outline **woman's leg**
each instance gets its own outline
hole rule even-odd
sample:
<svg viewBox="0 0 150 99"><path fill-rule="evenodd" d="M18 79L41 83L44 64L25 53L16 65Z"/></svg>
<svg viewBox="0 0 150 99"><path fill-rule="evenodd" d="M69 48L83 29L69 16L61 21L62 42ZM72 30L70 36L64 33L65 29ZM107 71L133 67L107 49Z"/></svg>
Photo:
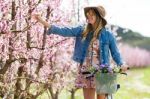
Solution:
<svg viewBox="0 0 150 99"><path fill-rule="evenodd" d="M95 89L93 88L83 88L84 99L95 99Z"/></svg>
<svg viewBox="0 0 150 99"><path fill-rule="evenodd" d="M106 99L106 95L104 94L100 94L102 95L97 94L97 99Z"/></svg>

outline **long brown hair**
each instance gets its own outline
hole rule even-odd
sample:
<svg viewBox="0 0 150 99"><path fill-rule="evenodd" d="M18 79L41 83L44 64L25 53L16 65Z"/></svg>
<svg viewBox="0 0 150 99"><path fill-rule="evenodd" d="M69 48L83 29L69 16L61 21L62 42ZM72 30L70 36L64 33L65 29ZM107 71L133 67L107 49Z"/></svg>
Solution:
<svg viewBox="0 0 150 99"><path fill-rule="evenodd" d="M103 20L99 14L97 13L96 9L88 9L90 10L94 11L93 12L96 16L96 21L95 25L96 23L96 28L94 29L90 23L87 24L82 34L83 36L83 38L81 39L85 40L87 36L88 33L93 31L94 33L93 32L93 37L91 41L92 44L94 40L95 41L97 38L99 34L101 29L106 25L103 21ZM89 12L89 11L88 10L88 12ZM86 17L87 19L87 16ZM104 24L103 25L103 23L104 23Z"/></svg>

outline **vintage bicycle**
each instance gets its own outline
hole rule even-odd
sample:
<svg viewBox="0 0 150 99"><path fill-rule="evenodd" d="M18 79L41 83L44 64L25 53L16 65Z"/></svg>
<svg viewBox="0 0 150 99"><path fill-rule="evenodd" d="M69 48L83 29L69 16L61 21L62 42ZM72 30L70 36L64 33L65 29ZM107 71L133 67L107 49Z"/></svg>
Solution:
<svg viewBox="0 0 150 99"><path fill-rule="evenodd" d="M113 66L113 67L106 65L99 65L101 66L97 68L92 66L91 67L93 68L91 68L87 71L82 72L83 75L85 75L86 79L92 79L90 78L95 77L96 90L97 94L104 94L106 95L106 99L113 99L113 94L120 88L120 84L117 83L117 75L120 74L127 75L127 73L124 73L120 67L121 66ZM130 67L126 68L129 69L129 68Z"/></svg>

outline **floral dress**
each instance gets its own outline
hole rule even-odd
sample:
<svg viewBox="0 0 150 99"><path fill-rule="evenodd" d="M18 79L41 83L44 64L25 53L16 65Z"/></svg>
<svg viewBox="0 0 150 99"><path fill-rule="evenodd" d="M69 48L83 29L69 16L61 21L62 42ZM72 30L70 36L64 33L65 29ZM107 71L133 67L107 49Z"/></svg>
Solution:
<svg viewBox="0 0 150 99"><path fill-rule="evenodd" d="M77 77L75 81L75 86L78 88L95 88L95 84L94 77L90 78L91 79L87 79L84 77L86 76L81 73L84 71L89 71L87 70L91 67L90 66L98 67L99 65L99 40L95 40L93 43L93 44L90 45L88 49L88 54L82 66L81 67L79 63L78 66L78 73Z"/></svg>

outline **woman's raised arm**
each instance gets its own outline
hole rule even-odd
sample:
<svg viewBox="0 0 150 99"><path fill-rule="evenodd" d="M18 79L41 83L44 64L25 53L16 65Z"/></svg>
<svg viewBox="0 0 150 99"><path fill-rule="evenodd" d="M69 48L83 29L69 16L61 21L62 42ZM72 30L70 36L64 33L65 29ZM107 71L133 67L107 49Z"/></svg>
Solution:
<svg viewBox="0 0 150 99"><path fill-rule="evenodd" d="M74 27L69 27L71 28L67 27L58 27L54 25L49 24L49 23L42 19L42 18L39 14L35 14L34 13L33 18L42 24L46 27L48 28L48 30L47 34L55 34L60 35L66 37L77 37L81 36L83 31L83 27L82 26Z"/></svg>

